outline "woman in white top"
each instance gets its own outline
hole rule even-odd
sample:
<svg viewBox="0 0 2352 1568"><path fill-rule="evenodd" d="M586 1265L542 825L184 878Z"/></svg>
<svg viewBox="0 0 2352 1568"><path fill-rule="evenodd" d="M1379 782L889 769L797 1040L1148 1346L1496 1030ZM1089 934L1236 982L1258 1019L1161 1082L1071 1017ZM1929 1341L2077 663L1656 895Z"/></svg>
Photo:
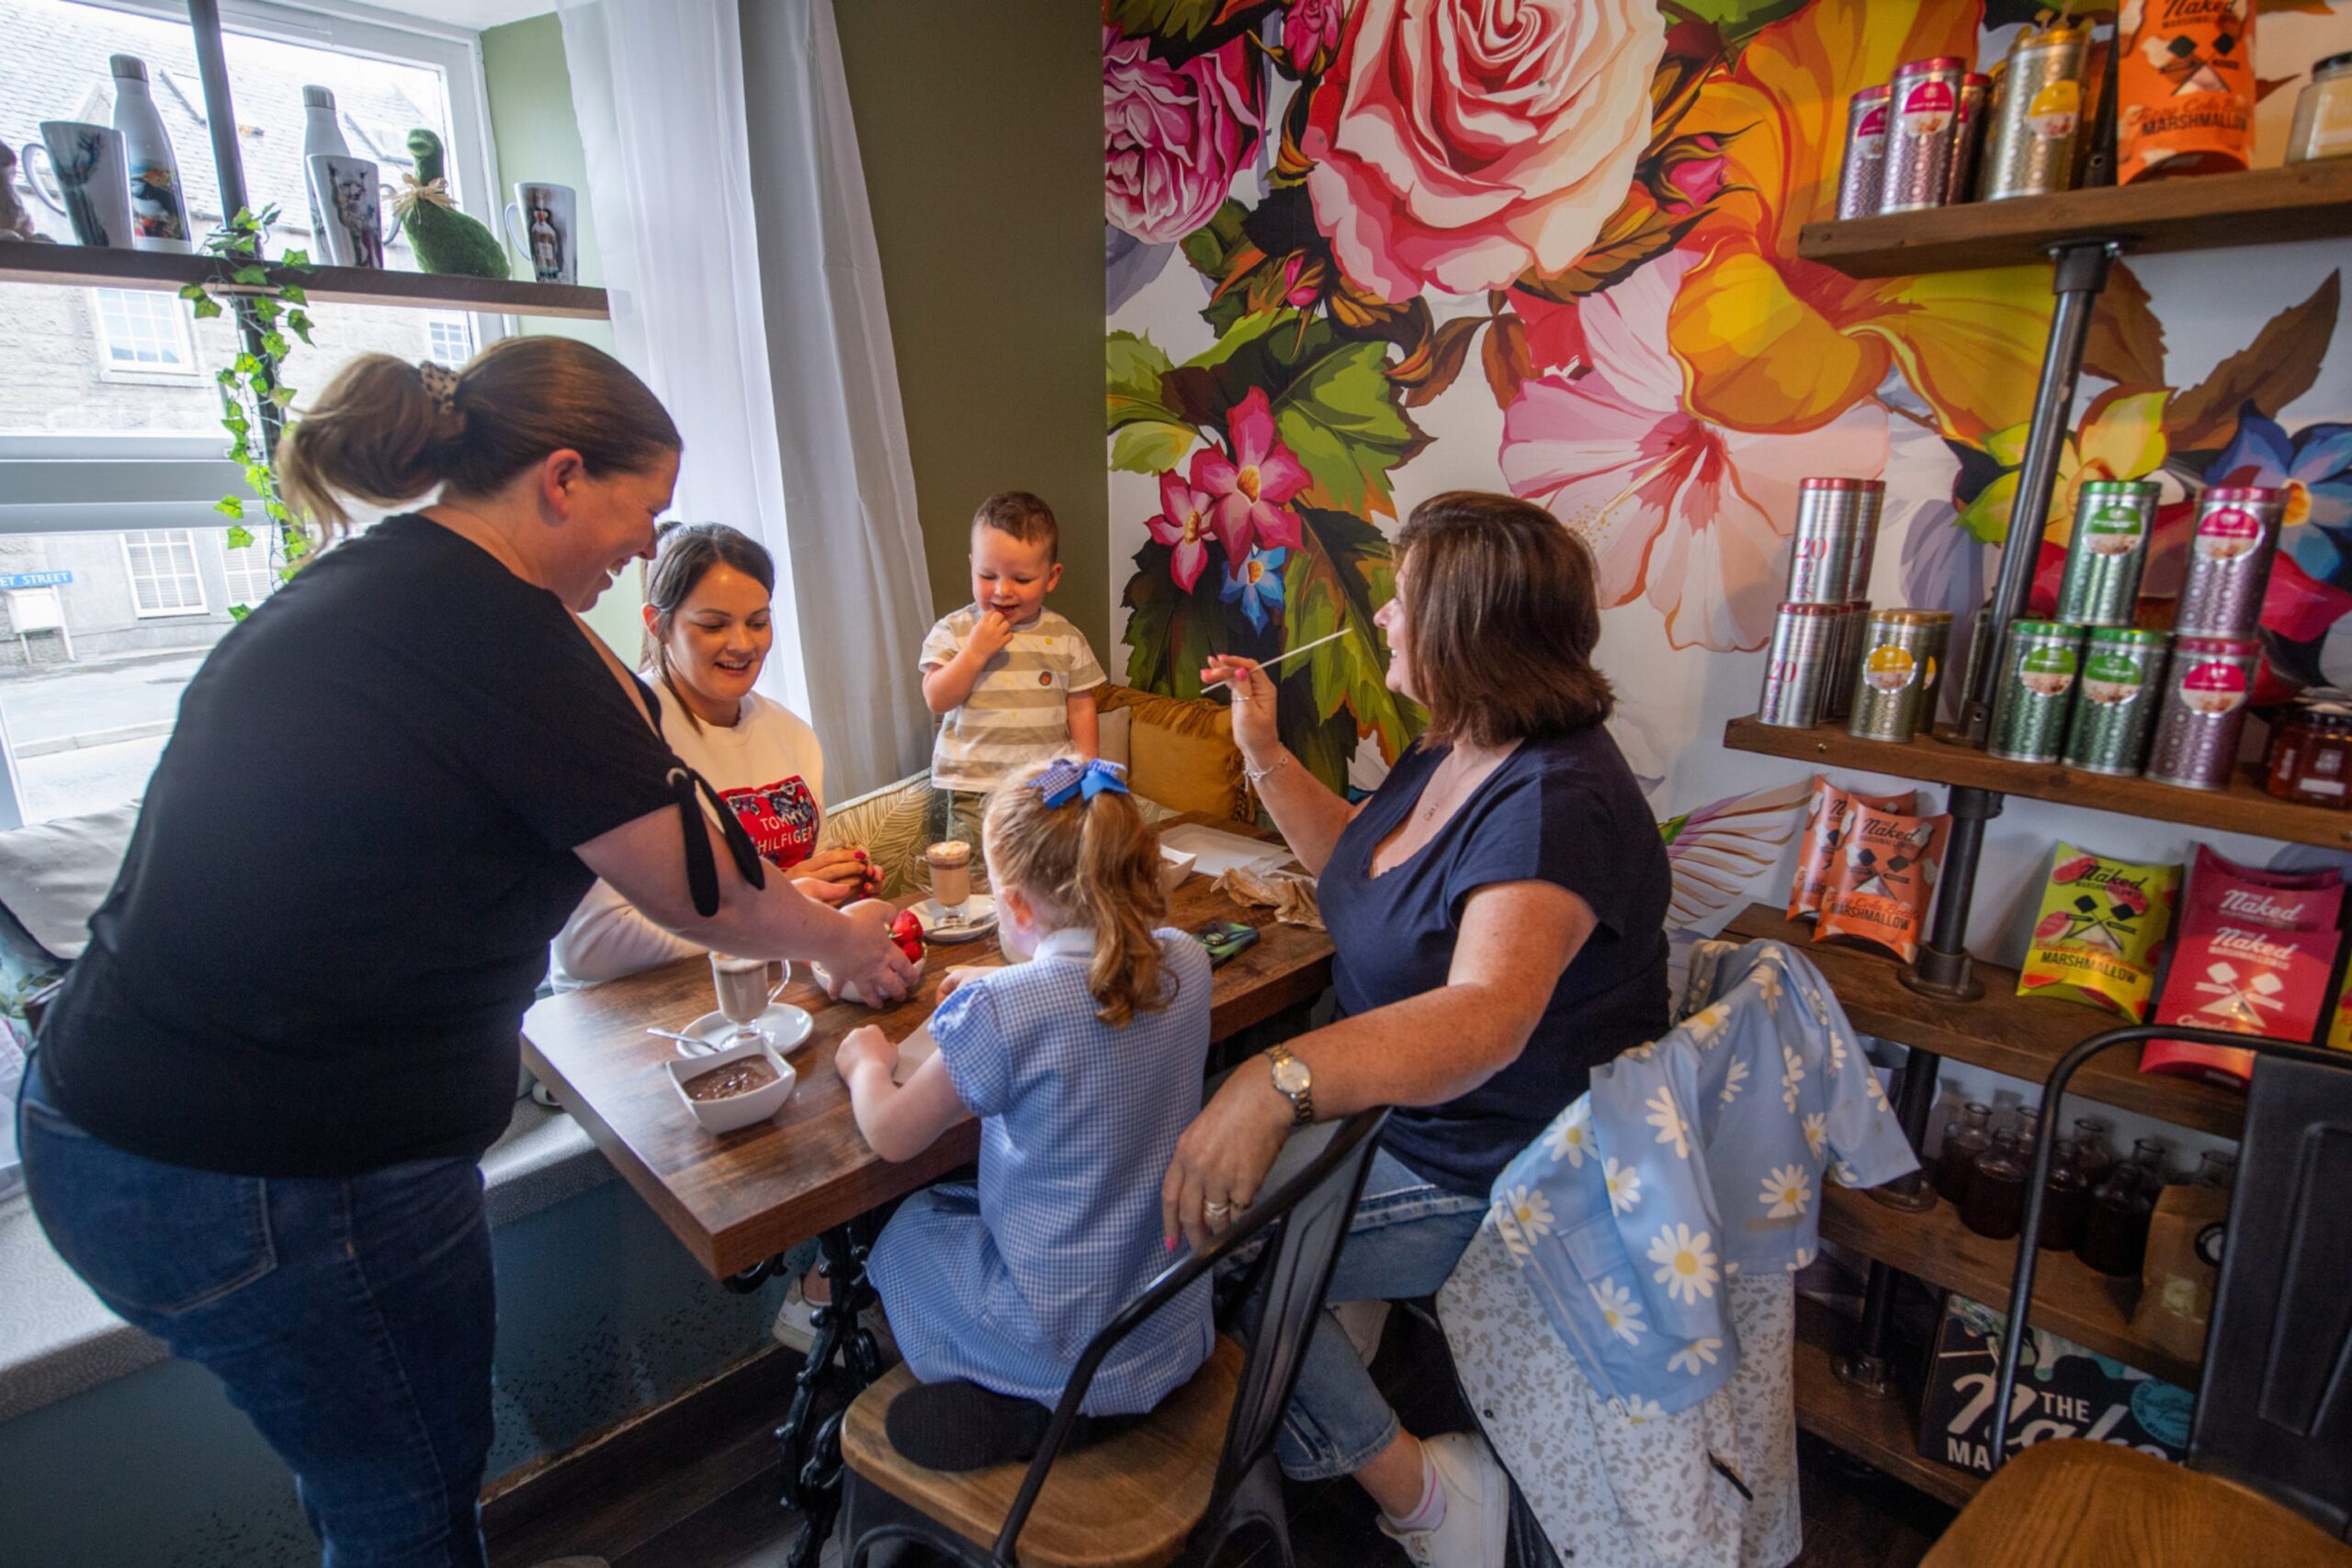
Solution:
<svg viewBox="0 0 2352 1568"><path fill-rule="evenodd" d="M649 579L645 608L650 679L662 705L663 736L678 755L712 783L770 864L792 872L796 886L815 899L836 906L869 892L876 880L863 848L815 849L821 822L822 756L816 736L805 719L752 689L772 646L773 560L763 546L724 524L699 524L665 529ZM628 975L706 951L649 919L610 885L599 879L553 943L553 981L558 989L572 989Z"/></svg>

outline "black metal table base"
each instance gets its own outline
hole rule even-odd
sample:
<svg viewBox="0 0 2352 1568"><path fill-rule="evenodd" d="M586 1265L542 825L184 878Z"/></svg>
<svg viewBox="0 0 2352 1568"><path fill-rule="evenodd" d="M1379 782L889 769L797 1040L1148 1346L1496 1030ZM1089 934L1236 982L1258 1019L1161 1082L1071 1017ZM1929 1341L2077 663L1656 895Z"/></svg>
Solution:
<svg viewBox="0 0 2352 1568"><path fill-rule="evenodd" d="M783 1422L775 1432L784 1461L780 1506L797 1513L803 1522L786 1558L787 1568L813 1568L832 1529L840 1506L843 1463L841 1450L841 1427L850 1404L882 1373L880 1348L862 1314L876 1299L865 1269L869 1245L854 1222L822 1234L819 1270L830 1285L830 1300L810 1312L814 1337ZM731 1290L752 1291L780 1271L780 1257L748 1269L726 1281Z"/></svg>

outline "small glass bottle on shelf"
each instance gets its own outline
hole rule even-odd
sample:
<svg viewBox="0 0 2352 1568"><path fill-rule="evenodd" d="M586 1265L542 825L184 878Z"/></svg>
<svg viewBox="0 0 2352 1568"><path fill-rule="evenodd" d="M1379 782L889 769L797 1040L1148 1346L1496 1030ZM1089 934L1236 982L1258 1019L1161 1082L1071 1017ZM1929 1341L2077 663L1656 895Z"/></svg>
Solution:
<svg viewBox="0 0 2352 1568"><path fill-rule="evenodd" d="M1999 1133L1989 1150L1976 1161L1962 1209L1962 1223L1973 1232L1996 1240L2013 1237L2019 1234L2029 1168L2030 1141L2033 1135L2034 1112L2020 1111L2018 1130Z"/></svg>
<svg viewBox="0 0 2352 1568"><path fill-rule="evenodd" d="M2233 1187L2236 1155L2232 1151L2214 1149L2202 1153L2198 1168L2188 1185L2228 1190Z"/></svg>
<svg viewBox="0 0 2352 1568"><path fill-rule="evenodd" d="M2094 1189L2116 1163L2109 1139L2109 1129L2106 1121L2094 1117L2077 1117L2073 1124L2073 1143L2077 1165L2083 1175L2086 1189Z"/></svg>
<svg viewBox="0 0 2352 1568"><path fill-rule="evenodd" d="M1948 1122L1933 1183L1939 1195L1956 1206L1964 1203L1972 1174L1978 1160L1992 1145L1989 1107L1978 1102L1968 1102L1958 1116Z"/></svg>
<svg viewBox="0 0 2352 1568"><path fill-rule="evenodd" d="M2085 1262L2103 1273L2121 1277L2137 1277L2141 1271L2153 1207L2164 1179L2161 1166L2162 1145L2151 1140L2139 1140L2130 1159L2110 1171L2093 1194L2078 1250Z"/></svg>
<svg viewBox="0 0 2352 1568"><path fill-rule="evenodd" d="M2037 1244L2043 1249L2064 1252L2073 1251L2079 1246L2089 1197L2089 1185L2083 1169L2081 1152L2076 1141L2071 1137L2056 1146L2045 1188L2045 1201Z"/></svg>

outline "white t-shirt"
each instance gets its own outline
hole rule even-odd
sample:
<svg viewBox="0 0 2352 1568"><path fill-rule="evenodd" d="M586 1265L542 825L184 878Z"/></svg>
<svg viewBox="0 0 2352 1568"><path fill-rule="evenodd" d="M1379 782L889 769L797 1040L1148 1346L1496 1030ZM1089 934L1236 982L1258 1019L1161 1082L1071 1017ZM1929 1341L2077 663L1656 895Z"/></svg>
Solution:
<svg viewBox="0 0 2352 1568"><path fill-rule="evenodd" d="M1078 626L1052 610L1042 610L1035 619L1014 629L1011 641L985 662L964 703L944 716L934 746L932 778L935 788L980 793L1069 750L1072 740L1067 712L1069 697L1105 683L1107 678ZM919 658L925 671L951 661L972 635L983 614L976 604L943 616L927 636Z"/></svg>
<svg viewBox="0 0 2352 1568"><path fill-rule="evenodd" d="M747 694L734 727L695 725L665 681L650 672L647 677L661 703L664 737L673 750L718 790L770 864L783 871L801 862L813 851L821 824L822 755L815 733L806 720L757 692ZM707 951L650 921L601 878L593 886L552 945L552 984L565 991L625 976Z"/></svg>

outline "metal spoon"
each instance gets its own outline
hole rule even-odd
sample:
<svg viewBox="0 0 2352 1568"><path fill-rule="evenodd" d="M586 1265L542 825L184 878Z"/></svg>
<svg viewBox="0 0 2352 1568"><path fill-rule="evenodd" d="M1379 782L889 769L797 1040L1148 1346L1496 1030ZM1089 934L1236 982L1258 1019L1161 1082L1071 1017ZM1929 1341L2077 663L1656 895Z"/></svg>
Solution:
<svg viewBox="0 0 2352 1568"><path fill-rule="evenodd" d="M682 1055L702 1055L710 1054L718 1048L713 1043L700 1036L649 1026L646 1030L646 1033L671 1039L680 1043Z"/></svg>

